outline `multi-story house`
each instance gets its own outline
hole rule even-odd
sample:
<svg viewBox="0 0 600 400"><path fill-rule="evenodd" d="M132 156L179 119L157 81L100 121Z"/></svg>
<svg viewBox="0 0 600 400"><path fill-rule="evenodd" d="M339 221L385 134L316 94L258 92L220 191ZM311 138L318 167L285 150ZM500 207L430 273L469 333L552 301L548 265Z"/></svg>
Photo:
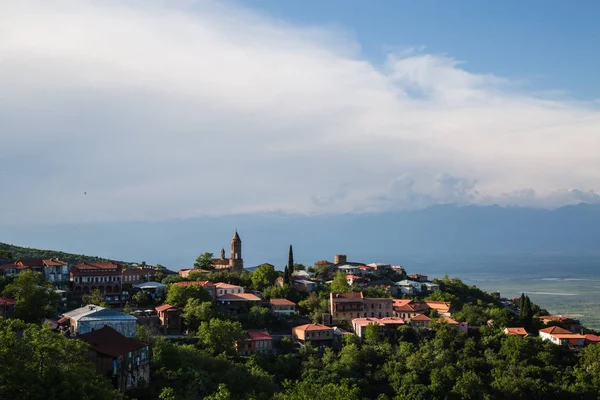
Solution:
<svg viewBox="0 0 600 400"><path fill-rule="evenodd" d="M245 340L236 344L237 350L239 355L250 355L258 353L263 354L267 354L271 353L272 349L272 338L267 331L249 331Z"/></svg>
<svg viewBox="0 0 600 400"><path fill-rule="evenodd" d="M317 324L306 324L292 328L292 334L294 339L304 344L308 342L316 346L324 345L331 346L334 339L334 329L325 325Z"/></svg>
<svg viewBox="0 0 600 400"><path fill-rule="evenodd" d="M276 315L289 316L293 315L296 311L296 304L290 300L284 299L270 299L269 303L273 312Z"/></svg>
<svg viewBox="0 0 600 400"><path fill-rule="evenodd" d="M553 327L546 328L539 330L539 337L544 341L549 341L557 345L578 348L582 347L584 345L586 337L582 335L572 332L558 326L551 326Z"/></svg>
<svg viewBox="0 0 600 400"><path fill-rule="evenodd" d="M215 284L216 288L216 293L217 297L219 297L226 294L240 294L244 293L244 288L240 286L224 283L219 282Z"/></svg>
<svg viewBox="0 0 600 400"><path fill-rule="evenodd" d="M15 263L8 263L10 264L5 264L0 266L0 276L13 277L17 276L20 272L21 272L28 269L25 267L19 265Z"/></svg>
<svg viewBox="0 0 600 400"><path fill-rule="evenodd" d="M377 318L392 317L394 312L393 309L393 299L389 298L364 298L362 292L352 292L348 293L330 293L330 310L333 320L346 320L349 326L354 318L367 318L365 317Z"/></svg>
<svg viewBox="0 0 600 400"><path fill-rule="evenodd" d="M72 291L75 297L80 297L97 289L101 292L106 302L110 304L118 304L123 302L127 299L122 298L122 267L119 263L113 262L84 262L71 267L70 278Z"/></svg>
<svg viewBox="0 0 600 400"><path fill-rule="evenodd" d="M55 258L53 259L48 259L42 260L43 268L44 275L47 280L51 282L59 289L68 289L70 278L70 269L68 263Z"/></svg>
<svg viewBox="0 0 600 400"><path fill-rule="evenodd" d="M141 385L148 385L150 378L150 356L149 345L143 342L123 336L119 332L108 326L107 326L79 336L77 338L89 344L88 357L95 366L98 373L110 379L116 388L123 391L135 388Z"/></svg>
<svg viewBox="0 0 600 400"><path fill-rule="evenodd" d="M27 269L37 272L43 273L44 269L44 260L42 259L23 259L17 261L16 264L21 267Z"/></svg>

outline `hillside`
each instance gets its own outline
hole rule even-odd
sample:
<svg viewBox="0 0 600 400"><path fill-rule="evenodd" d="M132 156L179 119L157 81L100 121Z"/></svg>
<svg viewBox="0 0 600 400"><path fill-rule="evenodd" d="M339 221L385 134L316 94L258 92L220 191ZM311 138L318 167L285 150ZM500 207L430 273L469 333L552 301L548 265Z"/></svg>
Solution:
<svg viewBox="0 0 600 400"><path fill-rule="evenodd" d="M43 259L56 258L74 264L86 261L98 262L111 261L110 259L94 256L90 256L79 254L68 253L60 251L50 250L44 250L32 248L22 247L4 243L0 243L0 259L5 258L11 258L16 260L21 259L34 259L39 258ZM125 266L132 266L134 263L119 261Z"/></svg>

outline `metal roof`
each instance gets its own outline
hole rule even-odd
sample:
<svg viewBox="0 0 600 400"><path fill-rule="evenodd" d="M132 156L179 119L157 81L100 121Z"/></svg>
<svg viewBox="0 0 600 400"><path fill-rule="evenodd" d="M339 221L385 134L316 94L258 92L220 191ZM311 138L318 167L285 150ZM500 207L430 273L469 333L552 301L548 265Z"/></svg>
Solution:
<svg viewBox="0 0 600 400"><path fill-rule="evenodd" d="M109 319L116 320L136 320L136 318L130 315L120 312L94 305L89 305L64 313L63 316L70 318L76 321L84 321L105 320Z"/></svg>

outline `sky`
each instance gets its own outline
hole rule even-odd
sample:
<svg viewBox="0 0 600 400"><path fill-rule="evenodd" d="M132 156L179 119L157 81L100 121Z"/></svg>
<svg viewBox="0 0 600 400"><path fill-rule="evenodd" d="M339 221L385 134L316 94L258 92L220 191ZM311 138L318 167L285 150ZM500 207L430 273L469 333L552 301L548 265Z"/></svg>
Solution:
<svg viewBox="0 0 600 400"><path fill-rule="evenodd" d="M0 185L4 188L0 210L0 224L99 221L151 221L202 216L278 211L286 213L319 214L417 209L441 203L514 205L549 208L581 202L600 203L600 81L596 78L600 56L600 26L595 21L600 5L593 1L580 1L576 8L559 1L505 2L312 1L70 0L0 0Z"/></svg>

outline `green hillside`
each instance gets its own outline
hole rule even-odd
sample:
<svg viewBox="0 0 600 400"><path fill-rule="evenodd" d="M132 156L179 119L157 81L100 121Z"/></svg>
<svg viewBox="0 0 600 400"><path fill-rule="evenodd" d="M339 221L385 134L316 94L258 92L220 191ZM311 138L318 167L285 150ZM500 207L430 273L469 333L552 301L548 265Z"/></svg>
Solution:
<svg viewBox="0 0 600 400"><path fill-rule="evenodd" d="M75 264L85 261L93 262L114 261L106 258L77 254L68 253L60 251L50 250L43 250L39 249L16 246L4 243L0 243L0 259L7 258L11 258L16 260L21 259L29 259L40 258L44 259L55 258L65 261L71 264ZM135 263L119 261L126 267L133 266Z"/></svg>

